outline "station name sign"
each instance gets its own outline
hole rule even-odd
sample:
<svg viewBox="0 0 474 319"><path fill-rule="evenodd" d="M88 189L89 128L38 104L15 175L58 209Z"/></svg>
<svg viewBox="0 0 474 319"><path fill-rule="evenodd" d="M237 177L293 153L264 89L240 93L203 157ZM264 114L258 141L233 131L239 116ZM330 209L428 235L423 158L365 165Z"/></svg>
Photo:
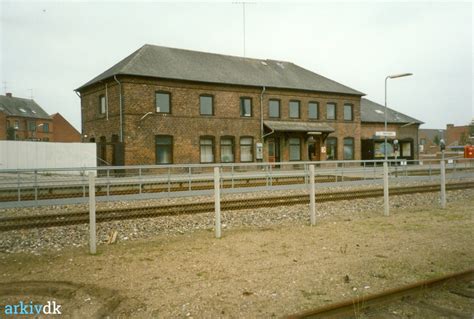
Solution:
<svg viewBox="0 0 474 319"><path fill-rule="evenodd" d="M376 131L376 134L374 135L381 137L396 137L396 132L394 131Z"/></svg>

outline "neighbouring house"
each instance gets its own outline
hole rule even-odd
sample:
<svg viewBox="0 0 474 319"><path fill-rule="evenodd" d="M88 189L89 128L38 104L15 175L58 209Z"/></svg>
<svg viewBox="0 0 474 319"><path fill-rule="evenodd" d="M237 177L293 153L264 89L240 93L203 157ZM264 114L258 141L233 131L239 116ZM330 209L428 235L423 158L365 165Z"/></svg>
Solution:
<svg viewBox="0 0 474 319"><path fill-rule="evenodd" d="M0 140L42 141L51 142L81 142L80 134L67 120L58 113L51 116L33 100L24 98L14 97L10 92L4 96L0 94Z"/></svg>
<svg viewBox="0 0 474 319"><path fill-rule="evenodd" d="M419 126L424 122L387 107L387 131L395 132L395 137L387 137L387 150L388 158L394 158L395 154L393 145L395 140L397 140L399 147L397 158L412 160L418 158L419 150L417 143L419 133ZM383 159L385 155L384 146L385 141L383 137L375 135L379 131L384 131L385 115L385 107L382 105L362 97L361 102L361 145L362 159Z"/></svg>
<svg viewBox="0 0 474 319"><path fill-rule="evenodd" d="M361 160L361 97L365 94L289 62L247 58L149 45L144 45L132 54L77 89L81 98L82 130L83 141L98 143L98 165L120 165L190 163L237 163L261 161ZM381 123L373 123L374 128L379 127Z"/></svg>
<svg viewBox="0 0 474 319"><path fill-rule="evenodd" d="M81 137L80 132L75 129L60 113L56 113L50 116L52 117L54 129L53 135L54 137L54 141L59 142L81 142Z"/></svg>
<svg viewBox="0 0 474 319"><path fill-rule="evenodd" d="M446 135L446 130L442 129L419 129L419 139L420 155L432 155L437 154L440 150L440 140L445 139Z"/></svg>
<svg viewBox="0 0 474 319"><path fill-rule="evenodd" d="M51 118L34 100L15 97L10 93L6 93L6 96L0 95L0 140L18 140L41 141L53 141L53 122Z"/></svg>
<svg viewBox="0 0 474 319"><path fill-rule="evenodd" d="M472 122L468 125L460 126L456 126L453 124L447 124L446 129L446 145L448 148L451 147L464 146L468 143L474 143L474 123Z"/></svg>

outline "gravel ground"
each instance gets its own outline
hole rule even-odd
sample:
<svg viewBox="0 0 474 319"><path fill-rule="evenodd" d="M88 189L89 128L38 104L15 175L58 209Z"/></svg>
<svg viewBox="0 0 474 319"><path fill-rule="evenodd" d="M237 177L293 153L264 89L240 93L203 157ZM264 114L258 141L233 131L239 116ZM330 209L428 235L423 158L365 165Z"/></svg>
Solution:
<svg viewBox="0 0 474 319"><path fill-rule="evenodd" d="M193 215L169 216L154 218L149 218L101 223L97 225L97 236L99 246L106 243L112 231L116 231L118 241L125 241L148 238L161 234L167 234L171 236L177 236L199 230L206 230L213 231L214 223L214 213L204 213ZM26 252L39 255L49 250L60 251L67 247L83 247L88 245L88 225L80 225L0 232L0 252L11 253ZM245 209L222 213L222 221L223 233L227 229L238 228L244 226L265 228L288 224L307 224L309 219L309 210L308 205L298 205L287 207L273 207L258 209ZM370 199L356 199L348 201L330 202L317 204L317 219L343 218L350 219L364 218L368 212L378 212L383 213L383 198L372 198ZM391 197L391 207L396 208L427 207L436 207L439 200L439 193L427 193ZM474 190L468 190L452 191L448 192L448 202L473 198ZM35 214L54 211L61 212L70 210L77 211L78 207L72 207L41 208L35 209ZM99 209L105 206L111 208L134 204L129 203L113 203L112 205L103 203L99 205ZM191 200L188 198L167 200L166 204L179 203ZM274 191L270 193L246 194L246 195L259 196L276 195ZM245 195L224 195L222 199L239 198ZM211 200L208 197L192 198L193 202ZM10 210L8 214L17 213L24 214L25 209L17 210ZM157 205L157 201L147 201L144 205ZM295 192L287 192L281 193L282 197ZM163 200L158 203L163 205Z"/></svg>

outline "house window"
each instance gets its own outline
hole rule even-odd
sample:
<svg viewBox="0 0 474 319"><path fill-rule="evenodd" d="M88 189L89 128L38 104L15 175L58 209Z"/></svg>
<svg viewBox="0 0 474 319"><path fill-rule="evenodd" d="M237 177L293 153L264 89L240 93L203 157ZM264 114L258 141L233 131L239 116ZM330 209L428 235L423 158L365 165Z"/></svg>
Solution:
<svg viewBox="0 0 474 319"><path fill-rule="evenodd" d="M249 98L244 97L240 98L240 113L241 117L251 117L252 115L252 99L250 98Z"/></svg>
<svg viewBox="0 0 474 319"><path fill-rule="evenodd" d="M352 121L353 119L353 105L349 104L345 104L344 107L344 120L348 121Z"/></svg>
<svg viewBox="0 0 474 319"><path fill-rule="evenodd" d="M172 136L164 135L158 135L155 137L156 145L156 164L171 164L173 161L173 138Z"/></svg>
<svg viewBox="0 0 474 319"><path fill-rule="evenodd" d="M329 120L335 120L336 118L336 104L334 103L327 103L326 112L326 119Z"/></svg>
<svg viewBox="0 0 474 319"><path fill-rule="evenodd" d="M36 123L33 121L28 121L28 130L31 131L36 131Z"/></svg>
<svg viewBox="0 0 474 319"><path fill-rule="evenodd" d="M156 112L159 113L170 113L171 104L170 101L170 93L166 92L156 92L155 95L155 100Z"/></svg>
<svg viewBox="0 0 474 319"><path fill-rule="evenodd" d="M224 163L229 163L234 162L234 139L231 137L222 137L220 141L220 150L221 162Z"/></svg>
<svg viewBox="0 0 474 319"><path fill-rule="evenodd" d="M343 159L346 160L353 160L354 158L354 139L350 137L346 138L344 138L344 152Z"/></svg>
<svg viewBox="0 0 474 319"><path fill-rule="evenodd" d="M421 138L420 141L420 145L426 145L426 138Z"/></svg>
<svg viewBox="0 0 474 319"><path fill-rule="evenodd" d="M318 119L319 117L319 106L317 102L309 102L308 107L308 118L311 119Z"/></svg>
<svg viewBox="0 0 474 319"><path fill-rule="evenodd" d="M48 133L49 131L49 123L44 123L42 124L43 130L44 133Z"/></svg>
<svg viewBox="0 0 474 319"><path fill-rule="evenodd" d="M269 103L269 117L274 118L279 118L280 116L280 101L278 100L270 100Z"/></svg>
<svg viewBox="0 0 474 319"><path fill-rule="evenodd" d="M327 160L336 160L337 158L337 138L335 137L328 137L326 140L326 150Z"/></svg>
<svg viewBox="0 0 474 319"><path fill-rule="evenodd" d="M214 114L213 109L213 97L208 95L201 95L200 98L200 114L203 115L212 115Z"/></svg>
<svg viewBox="0 0 474 319"><path fill-rule="evenodd" d="M214 161L214 139L211 137L201 137L200 140L200 159L201 163L213 163Z"/></svg>
<svg viewBox="0 0 474 319"><path fill-rule="evenodd" d="M289 104L289 117L292 118L299 118L300 116L300 102L298 101L290 101Z"/></svg>
<svg viewBox="0 0 474 319"><path fill-rule="evenodd" d="M18 131L19 127L19 122L20 121L16 120L14 122L14 129L17 129Z"/></svg>
<svg viewBox="0 0 474 319"><path fill-rule="evenodd" d="M292 161L297 161L301 160L301 142L300 138L289 138L289 152L290 152L289 156L289 160Z"/></svg>
<svg viewBox="0 0 474 319"><path fill-rule="evenodd" d="M106 99L105 95L100 95L99 98L99 114L105 114L106 112Z"/></svg>
<svg viewBox="0 0 474 319"><path fill-rule="evenodd" d="M241 137L240 140L240 161L243 162L252 162L253 160L253 138L251 137Z"/></svg>

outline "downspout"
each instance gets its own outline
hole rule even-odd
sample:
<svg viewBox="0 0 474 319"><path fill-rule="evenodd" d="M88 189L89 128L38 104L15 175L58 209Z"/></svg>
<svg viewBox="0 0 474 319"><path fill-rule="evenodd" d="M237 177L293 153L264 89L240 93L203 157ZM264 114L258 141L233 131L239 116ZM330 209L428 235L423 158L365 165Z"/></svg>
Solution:
<svg viewBox="0 0 474 319"><path fill-rule="evenodd" d="M120 82L117 79L116 75L114 75L114 80L118 83L119 87L119 123L120 127L119 134L119 141L122 142L123 142L123 118L122 114L123 110L123 105L122 90L122 86Z"/></svg>
<svg viewBox="0 0 474 319"><path fill-rule="evenodd" d="M265 92L266 89L264 85L262 88L262 91L260 95L260 129L261 135L260 133L261 139L262 144L263 142L264 137L263 118L263 96Z"/></svg>
<svg viewBox="0 0 474 319"><path fill-rule="evenodd" d="M80 98L81 110L81 141L84 142L84 124L83 119L84 121L83 113L82 102L82 98L79 92L78 91L74 91L79 98Z"/></svg>

